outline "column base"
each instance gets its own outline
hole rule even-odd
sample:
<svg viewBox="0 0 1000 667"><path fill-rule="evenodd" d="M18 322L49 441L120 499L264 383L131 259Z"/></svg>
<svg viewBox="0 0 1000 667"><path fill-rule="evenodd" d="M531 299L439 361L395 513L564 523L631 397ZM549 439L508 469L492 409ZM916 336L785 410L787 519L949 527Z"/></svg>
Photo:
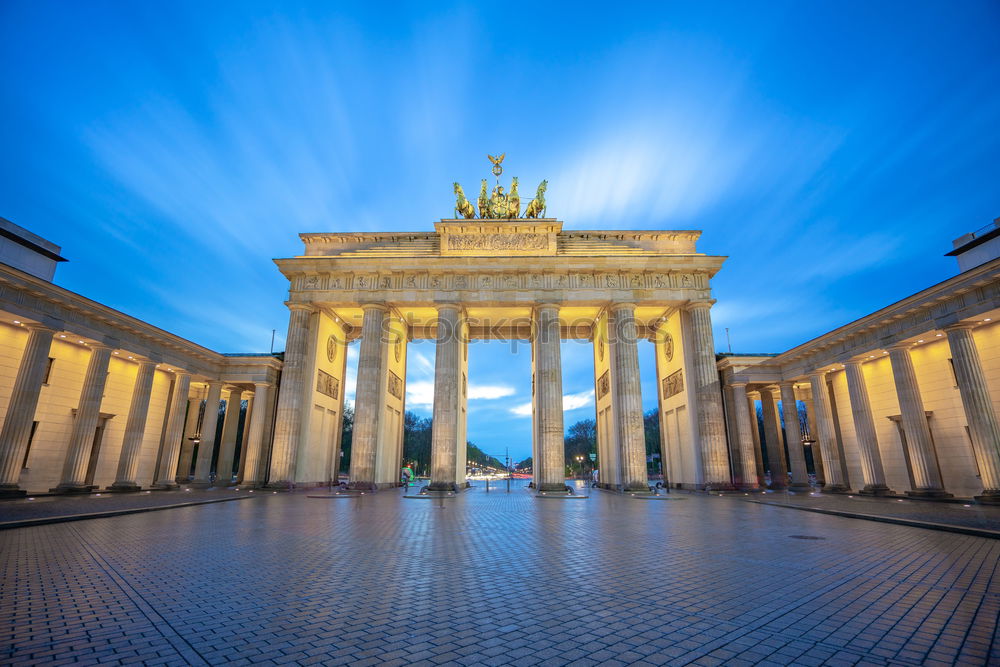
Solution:
<svg viewBox="0 0 1000 667"><path fill-rule="evenodd" d="M173 490L179 488L179 485L173 482L160 482L153 484L151 488L159 490Z"/></svg>
<svg viewBox="0 0 1000 667"><path fill-rule="evenodd" d="M213 487L214 483L208 480L193 480L185 484L186 486L197 489L205 489Z"/></svg>
<svg viewBox="0 0 1000 667"><path fill-rule="evenodd" d="M19 488L15 485L10 485L12 486L0 487L0 499L4 499L21 498L27 496L27 491Z"/></svg>
<svg viewBox="0 0 1000 667"><path fill-rule="evenodd" d="M811 491L812 487L810 484L802 482L793 483L787 487L789 491Z"/></svg>
<svg viewBox="0 0 1000 667"><path fill-rule="evenodd" d="M279 491L290 491L293 487L293 483L289 481L272 481L261 488L270 490Z"/></svg>
<svg viewBox="0 0 1000 667"><path fill-rule="evenodd" d="M825 485L822 490L824 493L839 494L848 494L852 493L850 488L844 485Z"/></svg>
<svg viewBox="0 0 1000 667"><path fill-rule="evenodd" d="M880 497L885 496L897 495L893 490L883 485L875 486L877 485L869 485L858 491L859 495Z"/></svg>
<svg viewBox="0 0 1000 667"><path fill-rule="evenodd" d="M906 495L913 498L940 499L955 497L953 496L954 495L943 490L916 490L914 491L907 491Z"/></svg>
<svg viewBox="0 0 1000 667"><path fill-rule="evenodd" d="M422 489L421 488L421 493L447 493L449 492L457 494L464 486L460 487L456 482L432 482Z"/></svg>
<svg viewBox="0 0 1000 667"><path fill-rule="evenodd" d="M116 483L106 488L106 491L118 493L133 492L137 492L142 490L139 485L132 483L124 483L120 484Z"/></svg>
<svg viewBox="0 0 1000 667"><path fill-rule="evenodd" d="M974 497L975 501L980 504L993 505L1000 505L1000 490L988 489L990 490L984 490L983 494Z"/></svg>
<svg viewBox="0 0 1000 667"><path fill-rule="evenodd" d="M94 485L64 485L60 484L59 486L49 489L50 493L57 494L85 494L97 489L98 487Z"/></svg>
<svg viewBox="0 0 1000 667"><path fill-rule="evenodd" d="M348 490L374 492L378 490L376 483L369 481L351 481L348 485Z"/></svg>

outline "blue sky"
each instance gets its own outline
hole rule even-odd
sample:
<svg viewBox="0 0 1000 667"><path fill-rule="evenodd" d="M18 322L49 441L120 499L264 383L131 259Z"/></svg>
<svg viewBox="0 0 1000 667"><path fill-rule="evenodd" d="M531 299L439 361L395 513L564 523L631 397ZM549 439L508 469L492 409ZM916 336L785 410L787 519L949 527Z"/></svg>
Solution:
<svg viewBox="0 0 1000 667"><path fill-rule="evenodd" d="M715 281L716 346L724 351L726 327L736 351L780 351L955 274L949 242L1000 215L997 157L1000 151L1000 5L994 2L650 3L590 10L587 4L303 3L0 2L0 146L0 215L60 244L71 261L58 269L59 284L220 351L267 351L273 328L283 346L285 282L269 259L299 253L302 231L425 230L452 210L451 182L474 186L488 171L485 153L507 152L506 172L529 184L548 178L549 212L571 228L703 229L700 250L731 257ZM470 404L470 437L492 450L509 443L523 451L531 421L512 411L530 397L526 354L511 356L508 345L483 345L472 351L472 381L486 396ZM591 389L588 348L566 343L568 408ZM425 383L434 350L425 344L413 347L411 381ZM593 415L590 402L567 412L567 422ZM642 351L647 382L653 359Z"/></svg>

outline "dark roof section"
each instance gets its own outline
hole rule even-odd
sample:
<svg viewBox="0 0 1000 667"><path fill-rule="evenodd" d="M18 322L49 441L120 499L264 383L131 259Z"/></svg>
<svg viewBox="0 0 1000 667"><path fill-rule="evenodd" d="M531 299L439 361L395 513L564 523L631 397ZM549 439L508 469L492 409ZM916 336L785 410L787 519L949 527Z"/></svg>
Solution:
<svg viewBox="0 0 1000 667"><path fill-rule="evenodd" d="M0 216L0 236L10 240L48 258L58 262L69 261L59 255L60 247L36 235L8 220Z"/></svg>
<svg viewBox="0 0 1000 667"><path fill-rule="evenodd" d="M1000 226L995 222L984 228L990 231L980 234L981 230L973 233L974 238L970 241L959 247L945 254L945 256L956 256L965 252L1000 235Z"/></svg>

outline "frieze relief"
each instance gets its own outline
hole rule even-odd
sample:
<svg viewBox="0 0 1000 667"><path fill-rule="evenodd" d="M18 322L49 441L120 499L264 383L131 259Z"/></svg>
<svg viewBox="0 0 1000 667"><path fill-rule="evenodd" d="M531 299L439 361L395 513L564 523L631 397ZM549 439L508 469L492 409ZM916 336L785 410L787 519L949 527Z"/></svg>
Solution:
<svg viewBox="0 0 1000 667"><path fill-rule="evenodd" d="M598 380L597 387L597 398L600 399L607 395L610 390L610 384L609 371L605 371Z"/></svg>
<svg viewBox="0 0 1000 667"><path fill-rule="evenodd" d="M293 283L299 289L308 291L327 290L450 290L507 290L524 289L528 290L597 289L707 289L710 285L706 274L630 272L618 273L570 273L566 274L507 272L472 274L444 273L398 273L390 274L360 273L327 274L299 276Z"/></svg>
<svg viewBox="0 0 1000 667"><path fill-rule="evenodd" d="M317 380L316 391L327 396L334 399L338 399L339 395L339 379L320 369L317 372Z"/></svg>
<svg viewBox="0 0 1000 667"><path fill-rule="evenodd" d="M401 378L393 372L389 371L388 384L387 390L389 394L398 399L402 399L403 393L403 383Z"/></svg>
<svg viewBox="0 0 1000 667"><path fill-rule="evenodd" d="M460 251L505 251L542 250L547 248L549 244L548 235L542 234L516 233L497 233L495 234L456 235L447 235L447 245L449 250Z"/></svg>
<svg viewBox="0 0 1000 667"><path fill-rule="evenodd" d="M683 376L683 370L678 370L662 379L662 392L664 400L681 393L684 389Z"/></svg>

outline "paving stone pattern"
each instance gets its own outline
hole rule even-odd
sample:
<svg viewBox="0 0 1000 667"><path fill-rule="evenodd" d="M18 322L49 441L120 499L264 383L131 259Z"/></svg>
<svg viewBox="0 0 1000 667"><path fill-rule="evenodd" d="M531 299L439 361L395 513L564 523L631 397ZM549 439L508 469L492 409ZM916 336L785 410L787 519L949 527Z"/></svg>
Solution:
<svg viewBox="0 0 1000 667"><path fill-rule="evenodd" d="M509 494L478 489L445 501L403 499L398 491L340 499L316 499L297 493L87 521L7 530L0 534L0 659L5 664L119 663L174 664L268 663L272 664L571 665L930 664L999 664L1000 541L795 511L727 498L686 495L663 501L644 501L598 492L586 501L541 500L518 488Z"/></svg>

